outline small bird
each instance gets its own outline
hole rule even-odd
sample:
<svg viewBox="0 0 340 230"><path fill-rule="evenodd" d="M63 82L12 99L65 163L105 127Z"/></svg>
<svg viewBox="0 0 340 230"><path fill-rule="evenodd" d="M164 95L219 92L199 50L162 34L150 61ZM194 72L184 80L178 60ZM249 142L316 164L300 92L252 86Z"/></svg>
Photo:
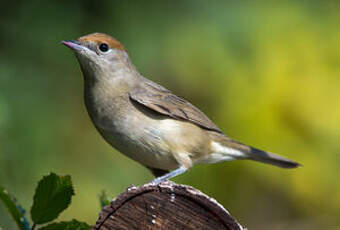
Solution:
<svg viewBox="0 0 340 230"><path fill-rule="evenodd" d="M246 159L262 162L285 168L294 168L300 166L298 163L275 154L257 149L234 140L225 135L206 115L190 103L158 84L142 76L131 62L127 52L123 45L113 37L102 33L92 33L75 40L66 40L61 42L74 51L79 62L84 78L84 94L86 107L90 117L96 128L105 140L117 150L148 168L157 177L151 182L157 184L174 177L185 172L196 164L209 164L226 161Z"/></svg>

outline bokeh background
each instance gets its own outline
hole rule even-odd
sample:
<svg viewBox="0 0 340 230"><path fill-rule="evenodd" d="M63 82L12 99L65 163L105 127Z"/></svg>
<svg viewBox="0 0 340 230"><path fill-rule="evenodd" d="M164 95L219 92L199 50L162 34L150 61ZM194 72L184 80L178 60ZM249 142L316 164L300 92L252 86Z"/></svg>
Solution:
<svg viewBox="0 0 340 230"><path fill-rule="evenodd" d="M0 184L8 189L29 212L35 187L40 178L52 171L62 175L71 174L76 191L71 206L59 217L60 221L74 218L94 224L100 210L98 195L103 189L114 197L122 192L131 184L142 184L151 180L152 176L145 168L112 149L99 135L91 123L83 103L83 81L78 64L72 52L58 43L64 39L73 39L91 32L104 32L114 36L126 46L134 63L141 73L189 100L207 114L231 137L254 146L282 154L302 163L304 167L294 170L287 170L248 161L242 161L196 166L187 173L176 178L176 182L192 185L213 197L223 204L240 223L250 229L340 229L340 38L340 5L338 1L315 0L305 1L211 1L197 0L175 1L64 1L1 1L0 18ZM4 229L15 229L4 210L0 204L0 226Z"/></svg>

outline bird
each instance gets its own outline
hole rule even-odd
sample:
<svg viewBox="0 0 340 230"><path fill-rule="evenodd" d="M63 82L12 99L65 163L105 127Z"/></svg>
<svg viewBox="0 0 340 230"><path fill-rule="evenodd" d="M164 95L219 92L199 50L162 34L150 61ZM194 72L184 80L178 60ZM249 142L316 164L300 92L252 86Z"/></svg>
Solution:
<svg viewBox="0 0 340 230"><path fill-rule="evenodd" d="M129 58L128 52L122 44L112 36L102 33L92 33L73 40L65 40L61 43L73 50L78 61L84 78L84 100L89 115L94 125L104 139L114 148L128 157L138 162L150 170L155 177L150 183L157 184L170 179L187 171L195 165L200 164L210 164L227 161L248 159L285 168L297 168L300 164L282 156L255 148L230 138L212 121L200 110L183 98L178 96L164 87L152 81L140 74Z"/></svg>

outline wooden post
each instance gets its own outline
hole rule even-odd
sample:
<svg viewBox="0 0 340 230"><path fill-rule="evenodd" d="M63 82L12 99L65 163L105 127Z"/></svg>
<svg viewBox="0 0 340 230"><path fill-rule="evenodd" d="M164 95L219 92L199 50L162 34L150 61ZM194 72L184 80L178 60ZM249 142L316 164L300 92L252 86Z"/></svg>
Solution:
<svg viewBox="0 0 340 230"><path fill-rule="evenodd" d="M92 230L108 230L117 229L121 230L142 229L165 229L169 230L174 229L189 229L196 230L200 229L209 230L220 230L224 229L233 230L243 230L244 228L214 199L209 197L198 190L190 186L176 184L170 181L168 181L158 185L148 184L139 187L131 186L123 193L111 202L109 206L104 207L96 224Z"/></svg>

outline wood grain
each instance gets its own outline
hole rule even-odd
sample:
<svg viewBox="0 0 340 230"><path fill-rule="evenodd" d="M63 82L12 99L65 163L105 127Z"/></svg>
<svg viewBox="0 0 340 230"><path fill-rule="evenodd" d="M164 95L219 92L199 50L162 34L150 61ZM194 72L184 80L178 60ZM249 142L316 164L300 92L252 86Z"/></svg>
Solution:
<svg viewBox="0 0 340 230"><path fill-rule="evenodd" d="M195 229L214 230L218 229L243 230L242 226L214 199L209 197L198 190L192 187L184 185L179 185L169 181L158 185L148 184L139 187L131 186L122 194L111 202L111 204L103 209L97 222L92 230L100 230L117 229L121 230L144 229L187 229Z"/></svg>

